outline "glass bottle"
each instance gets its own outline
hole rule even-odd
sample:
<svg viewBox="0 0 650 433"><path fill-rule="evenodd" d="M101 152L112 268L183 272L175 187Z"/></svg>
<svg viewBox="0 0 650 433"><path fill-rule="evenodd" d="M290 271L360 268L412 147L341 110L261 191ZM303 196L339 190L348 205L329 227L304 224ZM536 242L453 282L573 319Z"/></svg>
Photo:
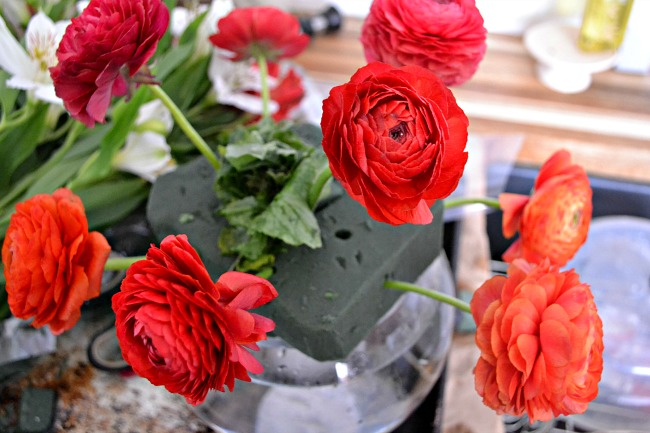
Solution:
<svg viewBox="0 0 650 433"><path fill-rule="evenodd" d="M581 50L589 52L596 52L612 50L616 50L622 43L628 21L634 0L588 0L585 6L582 24L578 40L578 45Z"/></svg>

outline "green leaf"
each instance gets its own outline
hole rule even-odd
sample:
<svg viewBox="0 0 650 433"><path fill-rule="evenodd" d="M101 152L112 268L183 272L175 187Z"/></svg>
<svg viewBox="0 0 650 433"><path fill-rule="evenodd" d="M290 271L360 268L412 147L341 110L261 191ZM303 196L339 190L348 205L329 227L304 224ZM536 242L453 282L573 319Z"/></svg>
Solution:
<svg viewBox="0 0 650 433"><path fill-rule="evenodd" d="M243 227L228 226L223 228L219 235L218 244L221 251L227 255L239 255L250 260L256 260L264 254L268 244L268 237L258 232L251 232Z"/></svg>
<svg viewBox="0 0 650 433"><path fill-rule="evenodd" d="M270 237L277 238L290 245L298 246L304 244L312 248L318 248L322 246L319 226L314 214L307 202L309 191L317 176L328 164L327 157L321 152L316 152L309 157L303 160L297 168L293 176L278 195L274 199L265 211L257 216L249 229L261 232Z"/></svg>
<svg viewBox="0 0 650 433"><path fill-rule="evenodd" d="M0 108L3 120L12 112L19 94L20 90L6 87L6 80L10 79L10 74L3 70L0 70Z"/></svg>
<svg viewBox="0 0 650 433"><path fill-rule="evenodd" d="M297 150L278 141L274 141L267 143L233 144L227 146L224 157L236 170L241 171L252 168L264 162L274 165L280 164L280 158L292 157L296 158L300 155Z"/></svg>
<svg viewBox="0 0 650 433"><path fill-rule="evenodd" d="M259 202L252 196L245 197L245 198L233 201L224 206L219 210L219 214L227 219L231 225L245 227L249 225L256 214L259 213Z"/></svg>
<svg viewBox="0 0 650 433"><path fill-rule="evenodd" d="M94 229L105 227L124 218L136 209L147 198L149 191L149 184L142 179L120 179L113 181L106 181L86 188L75 190L75 192L83 201L89 224L89 228Z"/></svg>
<svg viewBox="0 0 650 433"><path fill-rule="evenodd" d="M24 195L24 197L30 197L34 195L43 193L50 194L67 183L81 167L86 160L86 157L78 157L71 159L65 159L59 163L49 171L45 173L34 182Z"/></svg>
<svg viewBox="0 0 650 433"><path fill-rule="evenodd" d="M204 97L211 88L211 83L207 77L207 72L210 60L210 56L203 56L191 62L186 63L176 69L168 75L162 84L162 88L177 105L181 110L185 111L191 107Z"/></svg>
<svg viewBox="0 0 650 433"><path fill-rule="evenodd" d="M46 129L47 104L38 104L29 118L24 122L20 123L15 126L0 133L0 194L6 193L15 170L32 155L40 143Z"/></svg>
<svg viewBox="0 0 650 433"><path fill-rule="evenodd" d="M188 60L193 52L193 44L182 44L167 51L157 59L156 66L153 70L156 80L163 82L167 76L171 73L178 67Z"/></svg>
<svg viewBox="0 0 650 433"><path fill-rule="evenodd" d="M130 101L121 100L116 105L113 111L110 130L102 138L100 145L100 150L97 158L73 181L74 189L97 182L107 177L112 172L112 161L116 153L121 149L137 118L139 108L147 99L150 95L147 86L141 86L135 93Z"/></svg>

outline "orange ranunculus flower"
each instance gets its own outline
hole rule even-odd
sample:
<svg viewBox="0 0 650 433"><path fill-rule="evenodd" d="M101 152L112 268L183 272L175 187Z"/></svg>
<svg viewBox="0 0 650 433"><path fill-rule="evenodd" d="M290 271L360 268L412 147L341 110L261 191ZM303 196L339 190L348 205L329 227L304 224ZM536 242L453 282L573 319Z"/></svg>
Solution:
<svg viewBox="0 0 650 433"><path fill-rule="evenodd" d="M510 238L519 230L520 236L504 254L503 259L508 263L521 256L529 262L538 262L548 257L552 263L563 266L571 259L586 240L592 214L592 192L586 172L581 166L571 163L571 154L565 150L560 150L547 160L541 168L535 183L532 196L506 193L500 195L499 200L503 213L503 232L505 237Z"/></svg>
<svg viewBox="0 0 650 433"><path fill-rule="evenodd" d="M66 188L61 188L51 195L39 194L16 206L16 210L11 218L2 249L2 260L5 266L4 272L9 306L13 315L22 319L34 318L32 325L37 328L48 324L53 334L57 335L73 327L80 318L80 309L84 301L99 296L104 266L110 253L110 247L103 235L97 232L88 232L88 224L81 199Z"/></svg>
<svg viewBox="0 0 650 433"><path fill-rule="evenodd" d="M508 277L496 276L485 282L476 292L470 304L472 314L477 325L476 342L481 354L474 371L476 389L485 404L499 413L519 416L526 412L532 422L536 420L546 421L561 414L582 413L596 396L603 367L603 336L602 325L589 285L579 282L579 276L572 270L561 272L547 260L535 265L518 258L509 266Z"/></svg>

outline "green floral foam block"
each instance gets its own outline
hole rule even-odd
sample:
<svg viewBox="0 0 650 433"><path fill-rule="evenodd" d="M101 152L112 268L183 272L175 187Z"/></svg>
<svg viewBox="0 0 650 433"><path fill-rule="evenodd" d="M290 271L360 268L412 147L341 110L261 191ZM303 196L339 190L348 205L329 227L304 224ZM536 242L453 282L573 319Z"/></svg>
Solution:
<svg viewBox="0 0 650 433"><path fill-rule="evenodd" d="M390 309L401 293L383 288L383 282L388 278L413 282L438 255L442 247L443 218L441 201L433 206L434 222L428 225L404 225L396 227L372 220L363 207L344 194L317 213L323 244L323 248L293 247L277 258L275 273L270 280L279 292L279 298L256 311L276 321L276 334L301 351L318 360L343 359L367 334L380 318ZM165 235L185 233L202 258L214 280L231 267L235 259L222 256L217 246L220 231L226 222L214 214L219 204L213 192L214 171L203 158L181 166L174 172L160 177L154 185L149 200L147 214L156 235L162 239Z"/></svg>

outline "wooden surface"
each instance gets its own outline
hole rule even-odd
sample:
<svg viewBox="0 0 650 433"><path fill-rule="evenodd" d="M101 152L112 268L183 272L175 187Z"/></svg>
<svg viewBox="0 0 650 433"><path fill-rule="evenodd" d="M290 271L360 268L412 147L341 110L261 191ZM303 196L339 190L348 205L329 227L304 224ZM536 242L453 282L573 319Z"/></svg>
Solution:
<svg viewBox="0 0 650 433"><path fill-rule="evenodd" d="M487 53L476 74L469 82L451 89L470 120L470 131L482 134L514 134L523 136L523 143L518 156L518 162L538 166L558 148L567 148L572 152L575 162L582 164L591 174L650 183L650 76L633 75L610 71L596 74L591 87L583 93L568 95L555 92L542 85L535 76L535 62L528 54L520 38L509 36L489 35ZM352 74L366 63L359 37L361 21L354 19L346 19L340 33L316 37L307 50L297 58L297 63L304 67L310 77L325 86L346 83Z"/></svg>

